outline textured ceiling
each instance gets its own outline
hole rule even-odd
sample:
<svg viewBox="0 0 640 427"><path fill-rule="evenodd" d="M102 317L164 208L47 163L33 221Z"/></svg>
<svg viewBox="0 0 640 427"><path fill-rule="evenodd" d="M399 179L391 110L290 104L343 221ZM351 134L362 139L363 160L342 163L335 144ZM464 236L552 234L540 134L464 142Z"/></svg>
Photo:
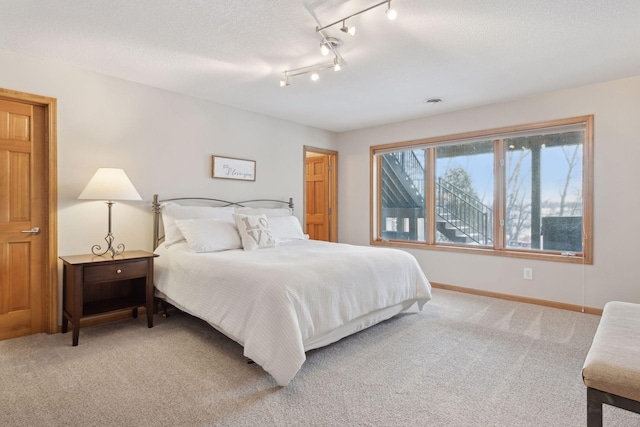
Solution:
<svg viewBox="0 0 640 427"><path fill-rule="evenodd" d="M323 71L320 80L312 83L307 75L292 78L290 87L279 88L282 71L327 61L319 52L320 35L315 32L316 25L324 26L375 4L381 0L190 0L0 0L0 48L74 65L105 74L324 129L340 132L508 100L543 92L631 76L640 75L640 0L392 0L392 6L400 13L397 21L387 21L384 5L353 18L346 23L359 27L354 37L340 33L338 24L325 33L344 40L340 52L346 64L341 72ZM427 97L443 97L445 102L434 106L422 103Z"/></svg>

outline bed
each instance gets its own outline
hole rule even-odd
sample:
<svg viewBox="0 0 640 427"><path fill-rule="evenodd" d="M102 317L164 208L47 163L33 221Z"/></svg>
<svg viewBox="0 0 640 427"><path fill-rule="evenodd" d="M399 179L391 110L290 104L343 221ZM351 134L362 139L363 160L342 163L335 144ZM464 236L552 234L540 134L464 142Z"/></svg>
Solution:
<svg viewBox="0 0 640 427"><path fill-rule="evenodd" d="M259 365L274 378L278 385L285 386L294 378L306 359L304 352L330 344L358 331L390 318L401 312L421 310L431 298L430 284L413 256L401 250L358 246L309 240L302 232L299 220L293 214L293 201L284 202L271 200L233 202L204 198L159 199L157 194L154 198L154 244L156 255L154 277L157 297L190 314L202 319L244 347L244 355ZM257 202L271 207L249 206Z"/></svg>

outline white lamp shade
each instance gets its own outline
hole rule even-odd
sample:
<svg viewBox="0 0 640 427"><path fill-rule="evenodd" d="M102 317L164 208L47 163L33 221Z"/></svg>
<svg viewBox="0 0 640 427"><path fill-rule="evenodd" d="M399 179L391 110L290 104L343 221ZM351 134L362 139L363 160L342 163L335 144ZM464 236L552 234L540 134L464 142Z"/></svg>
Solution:
<svg viewBox="0 0 640 427"><path fill-rule="evenodd" d="M124 170L115 168L99 168L77 199L108 200L106 201L121 200L143 200L129 179Z"/></svg>

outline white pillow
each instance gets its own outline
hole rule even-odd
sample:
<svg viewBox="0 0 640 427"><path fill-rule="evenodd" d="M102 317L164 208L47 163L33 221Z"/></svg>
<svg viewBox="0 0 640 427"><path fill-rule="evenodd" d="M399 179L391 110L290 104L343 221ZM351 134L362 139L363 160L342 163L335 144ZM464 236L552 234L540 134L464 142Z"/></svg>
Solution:
<svg viewBox="0 0 640 427"><path fill-rule="evenodd" d="M268 218L269 225L276 241L280 242L298 239L308 239L308 236L303 233L302 227L297 217L293 216L283 216L281 217L276 217Z"/></svg>
<svg viewBox="0 0 640 427"><path fill-rule="evenodd" d="M286 216L291 216L293 211L289 208L261 208L241 207L237 207L234 212L249 215L260 215L264 214L268 218Z"/></svg>
<svg viewBox="0 0 640 427"><path fill-rule="evenodd" d="M243 248L245 251L258 249L275 247L277 243L270 228L266 215L248 215L235 213L233 216L241 238Z"/></svg>
<svg viewBox="0 0 640 427"><path fill-rule="evenodd" d="M167 247L178 242L185 240L181 232L175 224L175 220L206 218L216 218L225 219L229 222L233 223L233 219L234 207L215 207L193 206L182 206L172 202L167 202L162 204L162 215L165 234L165 246Z"/></svg>
<svg viewBox="0 0 640 427"><path fill-rule="evenodd" d="M203 218L197 219L175 220L175 224L186 239L188 244L189 250L193 252L215 252L236 249L241 249L242 245L238 231L234 223L229 222L225 219L213 218Z"/></svg>

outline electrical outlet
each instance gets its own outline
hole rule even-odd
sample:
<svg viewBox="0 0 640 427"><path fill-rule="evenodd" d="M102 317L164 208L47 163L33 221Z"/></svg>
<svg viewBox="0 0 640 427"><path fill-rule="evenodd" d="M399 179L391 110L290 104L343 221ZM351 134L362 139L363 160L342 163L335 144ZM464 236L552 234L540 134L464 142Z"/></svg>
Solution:
<svg viewBox="0 0 640 427"><path fill-rule="evenodd" d="M525 280L533 280L533 272L532 268L524 268L524 271L523 276Z"/></svg>

